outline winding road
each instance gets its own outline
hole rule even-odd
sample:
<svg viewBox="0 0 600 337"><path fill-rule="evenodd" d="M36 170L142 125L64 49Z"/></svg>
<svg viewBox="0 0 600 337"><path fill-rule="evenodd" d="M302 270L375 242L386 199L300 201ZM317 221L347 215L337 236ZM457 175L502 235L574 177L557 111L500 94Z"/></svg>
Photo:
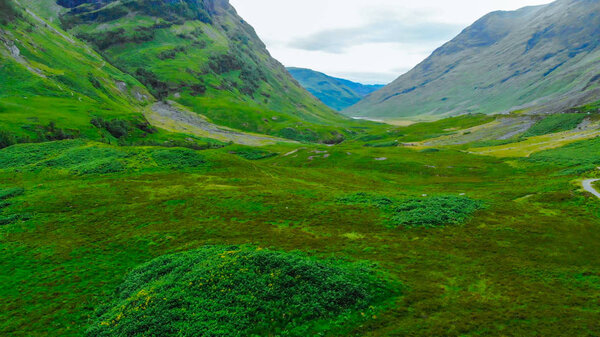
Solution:
<svg viewBox="0 0 600 337"><path fill-rule="evenodd" d="M591 193L597 197L600 198L600 192L599 192L593 187L593 183L597 181L600 181L600 179L588 179L583 181L583 186L584 190Z"/></svg>

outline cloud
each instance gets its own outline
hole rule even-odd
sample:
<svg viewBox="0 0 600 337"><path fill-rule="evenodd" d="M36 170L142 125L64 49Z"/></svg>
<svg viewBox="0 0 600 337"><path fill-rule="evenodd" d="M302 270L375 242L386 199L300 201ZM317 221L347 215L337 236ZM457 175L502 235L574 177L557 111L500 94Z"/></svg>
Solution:
<svg viewBox="0 0 600 337"><path fill-rule="evenodd" d="M387 18L371 22L359 27L334 29L324 30L305 37L297 38L291 41L288 46L292 48L310 51L321 51L329 53L338 54L344 53L349 48L365 44L374 43L423 44L424 43L428 44L432 42L443 42L448 40L455 36L464 27L460 25L447 23L435 22L413 22L406 20L401 21Z"/></svg>
<svg viewBox="0 0 600 337"><path fill-rule="evenodd" d="M328 75L345 79L349 79L349 80L364 84L386 84L390 83L396 79L400 74L404 73L410 69L406 68L400 71L386 72L351 72L332 72Z"/></svg>

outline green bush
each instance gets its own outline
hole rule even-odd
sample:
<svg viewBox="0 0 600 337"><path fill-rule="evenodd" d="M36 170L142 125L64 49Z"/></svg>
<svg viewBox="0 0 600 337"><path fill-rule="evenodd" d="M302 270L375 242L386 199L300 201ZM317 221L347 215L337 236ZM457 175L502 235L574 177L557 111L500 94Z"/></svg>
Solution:
<svg viewBox="0 0 600 337"><path fill-rule="evenodd" d="M17 215L0 216L0 226L3 226L11 224L19 220L19 216Z"/></svg>
<svg viewBox="0 0 600 337"><path fill-rule="evenodd" d="M11 0L0 0L0 24L5 25L12 21L13 20L17 17L21 16L20 15L15 9L13 4Z"/></svg>
<svg viewBox="0 0 600 337"><path fill-rule="evenodd" d="M13 145L17 143L17 140L15 136L11 133L5 130L0 129L0 149L8 147Z"/></svg>
<svg viewBox="0 0 600 337"><path fill-rule="evenodd" d="M344 197L338 198L337 202L341 204L352 205L368 205L375 206L380 208L384 208L389 207L393 205L395 201L393 199L380 195L370 194L363 192L358 192Z"/></svg>
<svg viewBox="0 0 600 337"><path fill-rule="evenodd" d="M395 147L399 145L399 142L397 141L389 141L387 142L371 143L365 144L365 147L373 147L377 148L388 147Z"/></svg>
<svg viewBox="0 0 600 337"><path fill-rule="evenodd" d="M18 144L4 149L0 151L0 168L22 168L39 162L60 154L69 149L77 147L86 144L80 140L70 140L68 141L63 141L49 142L37 144Z"/></svg>
<svg viewBox="0 0 600 337"><path fill-rule="evenodd" d="M230 152L239 156L248 160L260 160L270 158L278 155L275 153L267 151L254 148L246 148L248 149L243 149L232 151Z"/></svg>
<svg viewBox="0 0 600 337"><path fill-rule="evenodd" d="M180 148L169 149L157 150L152 153L152 157L158 166L176 169L195 168L205 166L207 163L204 156L193 150Z"/></svg>
<svg viewBox="0 0 600 337"><path fill-rule="evenodd" d="M25 189L21 188L0 188L0 200L4 200L18 196L23 194Z"/></svg>
<svg viewBox="0 0 600 337"><path fill-rule="evenodd" d="M208 246L198 250L159 257L133 270L118 289L113 300L98 310L97 318L87 331L87 336L222 336L313 336L324 335L329 331L359 325L365 313L374 314L377 307L395 294L392 283L381 280L370 267L334 260L318 260L299 253L278 252L243 246Z"/></svg>
<svg viewBox="0 0 600 337"><path fill-rule="evenodd" d="M319 137L317 133L310 129L306 129L302 131L292 127L288 127L279 131L279 135L284 138L290 139L303 142L314 142L318 141Z"/></svg>
<svg viewBox="0 0 600 337"><path fill-rule="evenodd" d="M113 148L91 147L82 147L68 150L56 157L42 162L38 165L42 167L49 167L57 169L63 169L68 170L72 173L77 174L100 174L113 173L123 171L125 167L118 159L127 157L127 153L118 150Z"/></svg>
<svg viewBox="0 0 600 337"><path fill-rule="evenodd" d="M345 196L336 200L339 204L375 207L382 211L383 222L392 227L404 226L407 227L437 227L462 223L473 213L485 205L481 202L467 197L457 196L439 196L420 199L415 198L413 199L402 200L394 199L379 195L360 192Z"/></svg>
<svg viewBox="0 0 600 337"><path fill-rule="evenodd" d="M41 142L50 141L54 141L74 139L79 137L80 131L78 130L66 129L60 128L56 126L55 122L51 121L48 125L39 125L35 126L35 131L37 134L37 141Z"/></svg>
<svg viewBox="0 0 600 337"><path fill-rule="evenodd" d="M414 227L440 227L440 226L461 224L472 214L483 207L483 202L466 197L450 196L437 196L420 199L411 199L403 201L394 207L393 213L390 219L390 224L395 227L397 226Z"/></svg>
<svg viewBox="0 0 600 337"><path fill-rule="evenodd" d="M557 114L555 115L551 115L538 122L525 133L524 136L525 137L539 136L558 132L571 130L578 126L582 122L586 116L585 114Z"/></svg>

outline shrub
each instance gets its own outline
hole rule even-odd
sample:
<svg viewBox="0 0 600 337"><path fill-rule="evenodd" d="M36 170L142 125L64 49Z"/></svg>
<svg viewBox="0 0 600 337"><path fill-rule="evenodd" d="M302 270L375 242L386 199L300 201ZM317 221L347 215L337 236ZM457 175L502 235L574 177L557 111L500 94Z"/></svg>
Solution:
<svg viewBox="0 0 600 337"><path fill-rule="evenodd" d="M110 302L98 310L97 318L87 331L87 336L222 336L311 336L324 335L329 331L347 326L356 326L364 319L359 312L373 314L378 306L395 293L391 283L381 280L372 268L335 260L318 260L299 253L289 253L264 250L242 246L208 246L197 250L159 257L133 270L125 279Z"/></svg>
<svg viewBox="0 0 600 337"><path fill-rule="evenodd" d="M600 158L597 153L600 153L600 138L596 138L572 143L559 148L547 150L532 154L529 158L523 159L525 161L541 164L549 164L568 169L562 173L566 175L577 175L594 169L600 165Z"/></svg>
<svg viewBox="0 0 600 337"><path fill-rule="evenodd" d="M88 81L97 89L101 89L102 87L102 86L99 80L90 72L88 72Z"/></svg>
<svg viewBox="0 0 600 337"><path fill-rule="evenodd" d="M207 163L205 157L193 150L180 148L175 148L173 149L167 149L157 150L152 153L152 157L158 166L176 169L195 168L205 166Z"/></svg>
<svg viewBox="0 0 600 337"><path fill-rule="evenodd" d="M17 140L15 136L11 133L5 130L0 129L0 149L7 147L8 147L17 143Z"/></svg>
<svg viewBox="0 0 600 337"><path fill-rule="evenodd" d="M399 145L399 142L397 141L389 141L387 142L371 143L365 144L365 147L373 147L377 148L386 147L395 147Z"/></svg>
<svg viewBox="0 0 600 337"><path fill-rule="evenodd" d="M4 200L18 196L23 194L25 189L21 188L0 188L0 200Z"/></svg>
<svg viewBox="0 0 600 337"><path fill-rule="evenodd" d="M185 47L181 46L166 51L160 52L157 56L158 58L162 60L173 59L177 56L178 53L185 53L186 51Z"/></svg>
<svg viewBox="0 0 600 337"><path fill-rule="evenodd" d="M160 81L157 75L150 71L142 68L138 68L135 73L136 78L147 87L151 89L152 93L159 99L163 99L169 96L169 88L167 83Z"/></svg>
<svg viewBox="0 0 600 337"><path fill-rule="evenodd" d="M15 9L13 4L11 0L0 0L0 24L5 25L12 21L13 20L17 17L21 16L20 15Z"/></svg>
<svg viewBox="0 0 600 337"><path fill-rule="evenodd" d="M384 208L393 205L395 201L393 199L383 196L374 194L370 194L362 192L357 193L353 194L343 197L337 199L337 202L341 204L352 205L368 205L375 206L380 208Z"/></svg>
<svg viewBox="0 0 600 337"><path fill-rule="evenodd" d="M39 125L35 126L35 130L37 134L37 141L43 142L48 141L54 141L74 139L79 137L80 132L79 130L67 129L60 128L56 126L55 122L51 121L47 126Z"/></svg>
<svg viewBox="0 0 600 337"><path fill-rule="evenodd" d="M20 168L28 166L58 155L69 149L83 145L85 142L78 140L70 140L72 141L49 142L37 144L18 144L0 151L0 168Z"/></svg>
<svg viewBox="0 0 600 337"><path fill-rule="evenodd" d="M48 167L58 169L64 169L76 174L100 174L113 173L123 171L126 167L117 159L126 157L127 154L116 149L111 148L93 147L85 147L68 150L56 157L37 164L41 167Z"/></svg>
<svg viewBox="0 0 600 337"><path fill-rule="evenodd" d="M312 130L306 129L302 131L292 127L288 127L279 131L279 136L285 138L303 142L316 142L319 138L318 134Z"/></svg>
<svg viewBox="0 0 600 337"><path fill-rule="evenodd" d="M269 158L273 157L277 155L277 153L275 153L263 150L251 148L247 148L249 149L243 149L230 152L248 160L260 160Z"/></svg>
<svg viewBox="0 0 600 337"><path fill-rule="evenodd" d="M12 214L14 215L2 216L0 214L0 226L3 226L11 224L15 222L21 218L17 215Z"/></svg>
<svg viewBox="0 0 600 337"><path fill-rule="evenodd" d="M420 227L436 227L448 225L454 225L463 223L471 214L483 207L483 203L479 201L466 197L450 196L439 196L420 199L412 199L406 200L398 204L393 210L393 214L390 218L391 226Z"/></svg>
<svg viewBox="0 0 600 337"><path fill-rule="evenodd" d="M557 114L555 115L551 115L538 122L525 133L524 136L525 137L539 136L563 131L567 131L575 128L583 121L586 116L585 114Z"/></svg>
<svg viewBox="0 0 600 337"><path fill-rule="evenodd" d="M379 208L382 212L384 220L390 227L404 226L409 227L438 227L442 226L462 223L473 213L477 210L483 208L484 204L480 201L466 197L456 196L441 196L419 199L398 200L375 194L360 192L341 197L336 200L338 204L355 205Z"/></svg>

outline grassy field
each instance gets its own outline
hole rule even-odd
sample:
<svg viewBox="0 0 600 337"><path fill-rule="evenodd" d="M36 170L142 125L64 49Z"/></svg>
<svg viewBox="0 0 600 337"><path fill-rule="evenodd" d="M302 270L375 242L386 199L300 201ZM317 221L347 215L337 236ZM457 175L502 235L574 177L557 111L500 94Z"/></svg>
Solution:
<svg viewBox="0 0 600 337"><path fill-rule="evenodd" d="M70 140L50 143L17 145L0 151L2 199L0 302L0 333L13 336L79 336L96 322L97 310L117 297L117 288L134 268L166 254L189 251L211 245L250 245L280 252L299 250L317 259L335 258L372 265L399 284L388 304L325 334L330 335L380 336L401 335L424 336L592 336L600 333L597 323L600 282L598 232L600 203L582 192L577 180L587 171L567 169L598 163L592 156L597 140L586 140L525 159L479 156L447 148L427 152L403 147L364 147L373 140L349 141L333 147L305 144L278 144L256 149L240 146L200 151L146 147L119 147L82 140ZM464 128L476 122L466 119L447 121L399 129L405 139L418 140L451 127ZM478 205L465 214L455 213L453 204ZM436 219L422 218L434 209L443 211ZM304 335L323 331L312 326Z"/></svg>

